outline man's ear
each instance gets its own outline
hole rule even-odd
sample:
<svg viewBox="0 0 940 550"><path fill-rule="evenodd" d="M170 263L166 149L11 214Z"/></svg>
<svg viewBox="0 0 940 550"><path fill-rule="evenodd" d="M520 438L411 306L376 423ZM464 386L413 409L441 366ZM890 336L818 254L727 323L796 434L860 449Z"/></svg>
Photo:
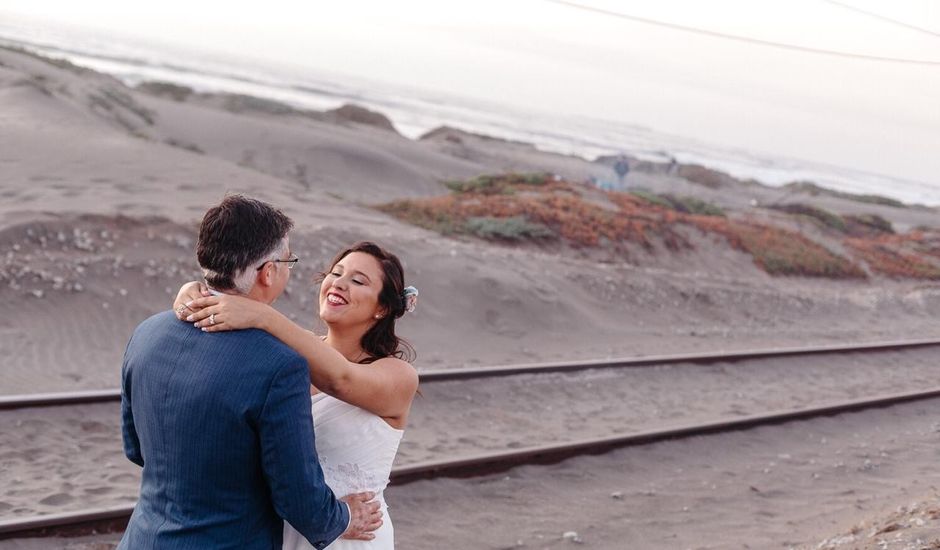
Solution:
<svg viewBox="0 0 940 550"><path fill-rule="evenodd" d="M269 287L273 285L274 281L274 270L271 263L267 263L257 274L255 283L264 287Z"/></svg>

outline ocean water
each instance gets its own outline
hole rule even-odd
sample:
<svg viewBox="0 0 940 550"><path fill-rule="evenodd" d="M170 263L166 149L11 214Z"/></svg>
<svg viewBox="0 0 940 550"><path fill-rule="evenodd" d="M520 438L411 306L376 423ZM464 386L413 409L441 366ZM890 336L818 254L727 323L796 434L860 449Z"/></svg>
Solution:
<svg viewBox="0 0 940 550"><path fill-rule="evenodd" d="M119 40L75 28L41 26L9 18L0 19L0 44L19 47L47 56L66 59L74 64L112 75L131 87L146 81L162 81L187 86L197 91L238 93L276 100L301 108L320 110L334 108L346 103L355 103L388 115L399 132L413 140L432 129L444 125L495 137L531 143L543 150L580 156L593 161L597 156L623 153L645 160L701 164L746 179L752 178L773 187L795 181L811 181L825 187L853 193L877 194L916 204L940 205L940 181L931 184L808 161L776 157L716 145L627 124L559 113L533 112L427 90L409 89L358 77L317 74L239 59L178 49L171 46L123 38Z"/></svg>

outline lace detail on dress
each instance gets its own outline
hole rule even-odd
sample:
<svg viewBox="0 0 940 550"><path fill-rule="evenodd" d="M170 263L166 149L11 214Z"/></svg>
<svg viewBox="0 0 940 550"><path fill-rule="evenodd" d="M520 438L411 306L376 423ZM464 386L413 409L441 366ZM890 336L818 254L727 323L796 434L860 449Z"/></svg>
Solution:
<svg viewBox="0 0 940 550"><path fill-rule="evenodd" d="M341 497L349 494L367 491L375 491L379 485L374 474L365 470L361 469L359 464L353 463L346 463L338 465L325 464L321 456L321 463L325 476L327 482L337 495Z"/></svg>

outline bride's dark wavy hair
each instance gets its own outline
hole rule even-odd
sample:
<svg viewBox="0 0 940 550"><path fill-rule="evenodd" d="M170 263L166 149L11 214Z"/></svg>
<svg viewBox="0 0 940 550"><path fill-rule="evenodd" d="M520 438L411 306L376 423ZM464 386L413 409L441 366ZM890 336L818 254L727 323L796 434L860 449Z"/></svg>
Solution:
<svg viewBox="0 0 940 550"><path fill-rule="evenodd" d="M341 259L354 252L360 252L371 255L379 262L383 273L382 288L378 297L379 304L384 307L386 314L375 323L363 336L360 343L363 349L369 356L360 363L370 363L383 357L395 357L410 362L414 361L416 353L412 345L395 334L395 321L404 315L406 306L403 294L405 288L403 267L398 257L372 242L360 241L339 252L331 262L328 270L319 274L316 282L321 283Z"/></svg>

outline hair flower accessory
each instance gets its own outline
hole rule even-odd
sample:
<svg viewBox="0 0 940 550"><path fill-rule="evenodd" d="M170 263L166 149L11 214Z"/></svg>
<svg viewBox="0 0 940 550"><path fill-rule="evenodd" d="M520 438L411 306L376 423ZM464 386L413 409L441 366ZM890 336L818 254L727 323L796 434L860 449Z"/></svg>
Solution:
<svg viewBox="0 0 940 550"><path fill-rule="evenodd" d="M418 289L413 286L408 286L403 290L402 297L405 311L410 313L415 311L417 302L417 299L419 294Z"/></svg>

